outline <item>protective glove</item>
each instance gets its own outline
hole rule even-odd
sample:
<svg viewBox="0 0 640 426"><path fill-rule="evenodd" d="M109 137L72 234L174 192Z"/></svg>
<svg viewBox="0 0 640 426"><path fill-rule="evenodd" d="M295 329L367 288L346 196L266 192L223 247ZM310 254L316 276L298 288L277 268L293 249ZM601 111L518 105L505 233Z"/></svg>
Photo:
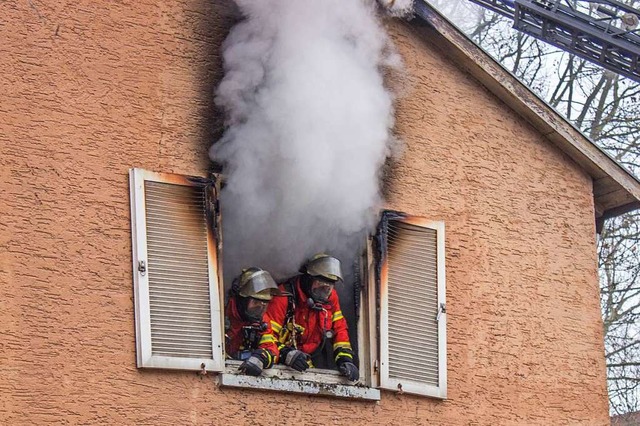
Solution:
<svg viewBox="0 0 640 426"><path fill-rule="evenodd" d="M264 361L262 353L259 351L255 352L239 366L239 371L252 376L258 376L261 374L264 367Z"/></svg>
<svg viewBox="0 0 640 426"><path fill-rule="evenodd" d="M282 362L286 365L298 371L303 372L309 367L307 361L309 358L308 354L299 350L290 348L286 349L283 349L280 354Z"/></svg>
<svg viewBox="0 0 640 426"><path fill-rule="evenodd" d="M355 364L349 361L344 361L339 363L338 367L341 374L346 377L349 381L356 382L359 378L359 371Z"/></svg>

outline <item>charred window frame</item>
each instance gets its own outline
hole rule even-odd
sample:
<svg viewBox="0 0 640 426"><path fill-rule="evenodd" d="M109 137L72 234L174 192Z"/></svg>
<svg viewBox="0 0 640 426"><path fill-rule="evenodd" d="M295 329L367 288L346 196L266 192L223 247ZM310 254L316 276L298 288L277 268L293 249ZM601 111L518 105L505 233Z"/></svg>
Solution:
<svg viewBox="0 0 640 426"><path fill-rule="evenodd" d="M290 392L294 393L324 395L376 401L380 399L380 392L371 375L372 370L369 366L369 361L373 355L370 351L372 346L369 337L369 316L368 303L370 299L375 301L375 296L368 297L369 276L373 277L373 265L369 240L367 248L358 256L358 260L354 266L353 283L354 309L348 314L342 305L343 313L350 323L350 335L353 347L357 355L360 373L360 379L356 384L350 382L335 369L326 369L318 368L310 369L305 372L298 372L288 367L281 365L276 365L263 371L261 376L253 377L238 372L241 361L227 360L225 370L220 379L223 386ZM340 297L341 306L344 302L344 297ZM371 317L376 316L373 311ZM351 327L355 323L355 329Z"/></svg>
<svg viewBox="0 0 640 426"><path fill-rule="evenodd" d="M215 174L210 179L130 169L130 185L137 366L141 368L156 368L220 372L218 379L223 386L239 387L374 400L380 400L380 389L384 389L446 399L446 316L444 270L444 224L392 211L383 211L376 235L368 240L355 271L354 288L354 310L356 330L349 333L356 337L360 376L358 384L351 384L335 370L314 369L303 373L281 366L266 370L259 378L238 373L239 361L224 360L223 313L224 289L221 264L221 222L218 203L219 179ZM417 364L402 346L406 334L421 343L421 354L430 359L429 371L421 371L424 362ZM404 327L406 322L402 314L418 320L418 326ZM406 270L407 263L418 272L411 277ZM410 307L399 308L404 303Z"/></svg>

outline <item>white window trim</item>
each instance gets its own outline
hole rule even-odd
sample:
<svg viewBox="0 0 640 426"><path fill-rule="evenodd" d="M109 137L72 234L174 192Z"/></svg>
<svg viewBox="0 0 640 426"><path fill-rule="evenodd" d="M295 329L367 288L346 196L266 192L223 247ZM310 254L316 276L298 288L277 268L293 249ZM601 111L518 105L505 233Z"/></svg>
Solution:
<svg viewBox="0 0 640 426"><path fill-rule="evenodd" d="M447 399L447 372L446 349L446 312L440 313L438 325L438 366L439 364L438 386L435 386L409 380L398 380L389 377L389 337L387 332L389 328L388 315L388 288L386 284L387 278L384 272L381 280L384 284L380 286L380 387L389 390L427 396L442 399ZM437 249L437 269L438 307L445 306L446 301L445 292L446 287L445 278L445 226L443 221L430 221L417 217L409 216L398 220L403 222L426 228L434 229L437 233L436 241Z"/></svg>
<svg viewBox="0 0 640 426"><path fill-rule="evenodd" d="M158 173L135 168L130 170L130 187L132 246L135 310L136 340L136 355L138 368L155 368L189 370L200 370L204 367L208 371L222 371L224 367L222 325L222 315L220 307L221 293L221 271L217 254L217 241L208 228L209 276L209 288L211 312L212 359L202 358L183 358L152 355L151 342L149 287L148 273L139 272L138 267L140 261L144 261L148 268L144 181L164 182L177 185L194 186L186 176L167 173Z"/></svg>
<svg viewBox="0 0 640 426"><path fill-rule="evenodd" d="M224 288L222 284L222 268L218 253L221 242L208 226L209 280L211 313L212 359L153 356L151 350L151 334L148 274L138 271L139 261L147 261L147 250L144 181L164 182L177 185L194 186L193 182L186 176L167 173L158 173L140 169L130 169L130 186L133 269L135 299L137 366L141 368L154 368L188 370L221 372L218 378L220 384L224 386L332 396L376 401L380 400L381 389L410 393L445 399L447 395L446 342L446 313L442 313L438 326L439 386L434 386L403 380L399 389L400 381L389 377L388 326L388 294L386 285L382 285L377 295L375 265L371 242L367 245L366 262L363 266L363 283L358 328L360 379L356 384L350 382L336 371L316 369L301 373L284 366L277 365L270 369L264 370L261 376L255 377L238 372L239 361L224 359L223 319L222 304ZM437 234L437 248L438 306L445 305L444 223L427 221L421 218L408 216L401 221L436 230ZM378 303L380 308L379 318L377 313Z"/></svg>
<svg viewBox="0 0 640 426"><path fill-rule="evenodd" d="M263 371L262 376L254 377L238 372L238 368L242 362L233 360L227 360L226 368L220 379L220 385L225 386L307 394L322 395L376 401L380 401L380 390L366 386L360 383L353 384L335 370L315 369L302 373L285 366L277 365Z"/></svg>

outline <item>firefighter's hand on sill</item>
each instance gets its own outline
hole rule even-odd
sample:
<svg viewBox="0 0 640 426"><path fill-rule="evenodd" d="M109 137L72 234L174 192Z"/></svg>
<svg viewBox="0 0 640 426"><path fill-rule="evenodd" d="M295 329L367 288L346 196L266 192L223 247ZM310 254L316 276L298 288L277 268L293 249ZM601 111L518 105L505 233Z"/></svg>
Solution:
<svg viewBox="0 0 640 426"><path fill-rule="evenodd" d="M359 379L359 370L354 363L347 361L339 363L338 368L341 374L346 377L349 381L354 382Z"/></svg>
<svg viewBox="0 0 640 426"><path fill-rule="evenodd" d="M243 362L240 366L238 370L246 374L253 376L258 376L262 373L263 367L263 360L254 354L249 358Z"/></svg>
<svg viewBox="0 0 640 426"><path fill-rule="evenodd" d="M290 348L286 348L281 351L281 358L283 363L288 366L298 371L303 372L309 367L307 361L309 358L308 354L299 350L294 349Z"/></svg>

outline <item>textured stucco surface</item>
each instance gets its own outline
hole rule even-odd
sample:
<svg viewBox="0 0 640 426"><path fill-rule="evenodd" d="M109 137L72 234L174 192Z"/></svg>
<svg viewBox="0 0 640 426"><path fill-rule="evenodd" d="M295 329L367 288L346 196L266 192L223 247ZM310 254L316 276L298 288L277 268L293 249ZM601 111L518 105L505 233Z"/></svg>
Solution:
<svg viewBox="0 0 640 426"><path fill-rule="evenodd" d="M26 0L0 3L0 146L0 324L0 424L272 424L274 412L289 416L288 424L607 424L607 410L601 328L599 313L591 184L589 177L500 102L403 25L393 24L391 30L408 68L398 109L398 132L405 143L404 156L390 166L387 183L389 207L447 222L447 264L449 400L439 401L384 392L380 404L218 387L212 375L202 378L193 373L136 370L127 171L130 167L203 176L208 166L207 148L218 134L221 122L212 104L212 91L221 75L220 46L235 16L227 1L207 2L200 0L116 2Z"/></svg>

